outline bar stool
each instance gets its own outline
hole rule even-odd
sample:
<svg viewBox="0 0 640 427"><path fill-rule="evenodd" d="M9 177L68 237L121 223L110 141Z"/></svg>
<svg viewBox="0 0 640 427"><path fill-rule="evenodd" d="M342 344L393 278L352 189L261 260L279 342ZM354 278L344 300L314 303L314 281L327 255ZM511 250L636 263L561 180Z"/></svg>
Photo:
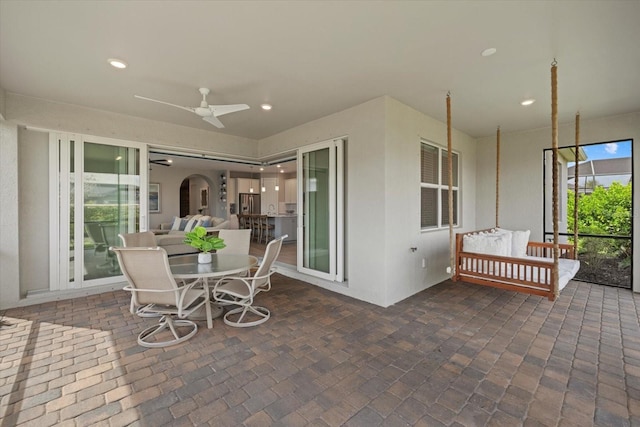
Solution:
<svg viewBox="0 0 640 427"><path fill-rule="evenodd" d="M256 242L260 243L262 239L262 231L261 224L260 215L256 214L251 214L250 217L252 233L252 239Z"/></svg>
<svg viewBox="0 0 640 427"><path fill-rule="evenodd" d="M242 229L248 229L251 227L248 225L247 216L246 214L240 214L239 216L238 214L239 224L239 228Z"/></svg>
<svg viewBox="0 0 640 427"><path fill-rule="evenodd" d="M261 219L261 241L263 240L266 245L270 240L274 239L274 233L275 225L270 223L267 215L262 215L260 219Z"/></svg>

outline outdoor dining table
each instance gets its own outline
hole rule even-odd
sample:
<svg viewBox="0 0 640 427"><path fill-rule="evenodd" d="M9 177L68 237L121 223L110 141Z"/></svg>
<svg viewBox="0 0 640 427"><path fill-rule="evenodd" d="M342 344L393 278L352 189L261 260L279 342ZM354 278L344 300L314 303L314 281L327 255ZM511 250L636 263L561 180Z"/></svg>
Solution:
<svg viewBox="0 0 640 427"><path fill-rule="evenodd" d="M169 262L172 273L175 279L185 280L192 279L201 279L205 290L210 299L209 288L209 279L214 278L220 278L224 276L236 275L249 270L258 263L258 259L254 256L249 255L229 254L217 254L212 254L212 261L209 263L198 263L198 254L182 255L169 257ZM206 304L206 316L208 329L213 327L213 318L219 317L223 312L223 308L216 304L212 311L211 304Z"/></svg>

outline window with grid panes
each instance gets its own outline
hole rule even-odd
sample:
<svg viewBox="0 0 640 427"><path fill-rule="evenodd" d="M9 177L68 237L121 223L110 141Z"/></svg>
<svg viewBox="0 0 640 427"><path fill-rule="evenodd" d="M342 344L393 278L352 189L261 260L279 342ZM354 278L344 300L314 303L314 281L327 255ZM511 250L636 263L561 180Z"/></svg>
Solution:
<svg viewBox="0 0 640 427"><path fill-rule="evenodd" d="M435 229L448 227L448 151L432 143L421 142L421 229ZM453 199L453 224L458 226L459 210L459 170L458 166L459 155L453 151L452 155Z"/></svg>

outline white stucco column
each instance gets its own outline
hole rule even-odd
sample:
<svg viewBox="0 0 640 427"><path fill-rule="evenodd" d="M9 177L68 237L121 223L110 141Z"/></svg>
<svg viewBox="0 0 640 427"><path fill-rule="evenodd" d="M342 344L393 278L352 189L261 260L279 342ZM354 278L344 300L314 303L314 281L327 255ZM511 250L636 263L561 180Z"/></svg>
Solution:
<svg viewBox="0 0 640 427"><path fill-rule="evenodd" d="M19 238L18 227L19 223L18 208L18 134L16 125L0 119L0 309L14 306L19 299Z"/></svg>

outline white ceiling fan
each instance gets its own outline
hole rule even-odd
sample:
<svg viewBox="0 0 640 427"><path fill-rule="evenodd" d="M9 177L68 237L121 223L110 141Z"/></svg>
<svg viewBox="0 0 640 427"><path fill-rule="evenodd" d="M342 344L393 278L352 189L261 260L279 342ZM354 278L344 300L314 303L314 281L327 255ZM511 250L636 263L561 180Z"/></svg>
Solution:
<svg viewBox="0 0 640 427"><path fill-rule="evenodd" d="M199 107L187 107L174 104L137 95L133 96L137 98L163 104L175 107L192 112L203 118L203 120L219 128L224 128L224 126L218 117L223 115L248 109L251 108L246 104L220 105L207 105L206 97L210 92L210 90L206 88L200 88L199 91L202 95L202 100Z"/></svg>

